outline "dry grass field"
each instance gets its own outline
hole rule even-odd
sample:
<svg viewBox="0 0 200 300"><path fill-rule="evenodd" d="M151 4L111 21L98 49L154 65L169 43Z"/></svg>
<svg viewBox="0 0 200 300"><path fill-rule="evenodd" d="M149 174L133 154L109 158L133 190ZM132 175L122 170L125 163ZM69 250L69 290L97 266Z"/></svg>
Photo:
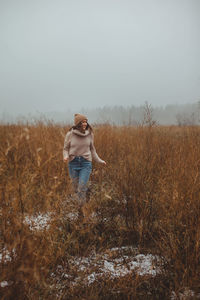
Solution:
<svg viewBox="0 0 200 300"><path fill-rule="evenodd" d="M0 125L0 179L1 183L0 222L0 298L8 300L19 299L68 299L72 300L81 299L93 300L100 299L179 299L181 294L187 299L197 299L200 292L200 127L127 126L117 127L109 125L99 125L94 127L96 149L99 156L107 162L106 168L94 163L90 184L90 200L87 204L88 215L81 221L76 218L77 207L72 194L67 168L62 159L63 141L69 127L41 121L33 124ZM140 255L150 254L155 258L154 265L155 274L137 272L127 260L131 256ZM117 276L112 276L104 268L115 261L118 265L112 269L118 270ZM34 219L39 223L39 216L43 216L43 228L34 228ZM119 274L119 264L127 271ZM103 257L107 259L103 266L99 266ZM77 264L84 258L85 267ZM125 254L119 249L124 249Z"/></svg>

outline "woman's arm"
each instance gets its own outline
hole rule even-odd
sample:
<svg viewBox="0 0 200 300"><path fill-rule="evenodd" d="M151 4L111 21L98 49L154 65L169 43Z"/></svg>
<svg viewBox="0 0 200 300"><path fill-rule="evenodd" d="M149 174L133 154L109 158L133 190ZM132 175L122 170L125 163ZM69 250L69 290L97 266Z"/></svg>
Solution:
<svg viewBox="0 0 200 300"><path fill-rule="evenodd" d="M92 157L96 162L106 165L106 162L99 157L96 151L94 144L94 136L92 132L91 134L91 144L90 146Z"/></svg>

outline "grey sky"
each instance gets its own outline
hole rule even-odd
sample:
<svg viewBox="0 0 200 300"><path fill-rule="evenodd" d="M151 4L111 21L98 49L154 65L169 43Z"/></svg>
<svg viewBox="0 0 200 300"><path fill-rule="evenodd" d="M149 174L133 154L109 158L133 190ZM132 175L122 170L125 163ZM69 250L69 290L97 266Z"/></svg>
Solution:
<svg viewBox="0 0 200 300"><path fill-rule="evenodd" d="M171 103L181 103L200 101L200 0L194 0L33 0L0 0L0 104L2 112L23 113L39 111L43 112L52 110L59 111L70 109L92 108L107 105L142 105L146 100L153 105L165 105Z"/></svg>

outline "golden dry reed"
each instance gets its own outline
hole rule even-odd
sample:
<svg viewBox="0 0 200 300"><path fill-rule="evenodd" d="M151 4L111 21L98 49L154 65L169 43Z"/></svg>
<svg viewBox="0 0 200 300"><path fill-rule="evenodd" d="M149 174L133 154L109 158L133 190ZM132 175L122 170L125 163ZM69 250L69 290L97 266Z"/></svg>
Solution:
<svg viewBox="0 0 200 300"><path fill-rule="evenodd" d="M1 260L0 283L7 282L6 286L0 286L0 299L7 299L156 299L168 299L172 291L178 292L187 287L195 291L199 290L200 260L200 127L184 127L140 126L134 127L128 126L116 127L108 124L95 126L95 143L98 154L107 162L107 166L103 167L94 163L90 184L90 200L87 204L87 214L85 220L71 221L65 218L76 206L74 202L67 167L63 162L62 153L64 137L69 127L47 122L39 121L34 124L24 123L0 125L0 169L1 191L0 214L0 246ZM138 248L139 253L156 253L165 260L161 273L155 277L131 275L113 280L106 278L89 286L71 285L69 278L55 287L51 275L59 264L65 265L65 272L76 273L69 261L72 256L85 256L94 251L98 252L113 247L119 247L125 245L131 245ZM28 216L40 214L51 213L52 219L49 229L44 230L31 230L24 220ZM94 212L99 217L91 222L89 216Z"/></svg>

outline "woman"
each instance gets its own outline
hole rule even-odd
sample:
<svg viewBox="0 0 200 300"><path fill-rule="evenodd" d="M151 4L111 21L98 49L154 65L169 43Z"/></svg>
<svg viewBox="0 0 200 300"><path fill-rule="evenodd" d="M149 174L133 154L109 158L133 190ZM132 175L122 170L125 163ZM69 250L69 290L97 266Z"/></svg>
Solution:
<svg viewBox="0 0 200 300"><path fill-rule="evenodd" d="M87 117L81 114L74 114L74 126L70 129L66 135L64 143L63 156L64 162L68 162L69 174L73 184L75 191L78 195L78 198L80 206L83 206L86 200L87 185L92 169L92 159L106 166L106 162L104 160L100 159L96 152L94 145L94 138L93 131L91 127L88 123Z"/></svg>

